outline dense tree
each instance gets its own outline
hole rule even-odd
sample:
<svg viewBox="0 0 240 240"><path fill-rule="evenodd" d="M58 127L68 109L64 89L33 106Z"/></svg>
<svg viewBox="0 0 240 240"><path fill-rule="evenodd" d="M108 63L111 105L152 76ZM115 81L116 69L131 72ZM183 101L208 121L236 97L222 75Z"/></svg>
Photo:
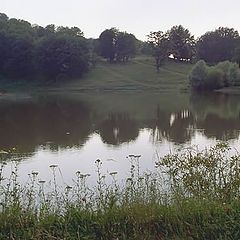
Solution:
<svg viewBox="0 0 240 240"><path fill-rule="evenodd" d="M214 66L208 66L204 60L201 60L196 63L192 69L190 74L189 75L190 84L193 89L202 91L203 90L211 90L218 89L223 87L232 86L239 86L240 84L240 71L236 63L233 63L229 61L221 62Z"/></svg>
<svg viewBox="0 0 240 240"><path fill-rule="evenodd" d="M234 52L233 61L237 62L239 66L240 69L240 43L238 47L237 46Z"/></svg>
<svg viewBox="0 0 240 240"><path fill-rule="evenodd" d="M103 31L100 35L99 39L101 56L102 56L107 59L112 63L115 57L115 49L116 37L118 30L114 28L110 28L112 29L107 29Z"/></svg>
<svg viewBox="0 0 240 240"><path fill-rule="evenodd" d="M112 29L107 29L103 31L100 35L99 40L99 47L101 56L102 56L107 59L111 62L115 61L120 61L124 62L128 61L129 58L135 55L136 51L136 43L137 41L134 35L126 32L121 32L116 29L117 28L110 28Z"/></svg>
<svg viewBox="0 0 240 240"><path fill-rule="evenodd" d="M116 57L117 61L121 61L124 62L128 61L129 58L135 55L136 51L136 40L135 35L124 32L119 32L116 37L116 44L115 42L116 48Z"/></svg>
<svg viewBox="0 0 240 240"><path fill-rule="evenodd" d="M228 28L220 27L214 31L208 32L202 36L200 38L197 43L197 54L199 59L202 59L211 64L213 64L221 61L230 60L232 59L234 54L234 50L238 41L239 35L237 31L236 31L232 28Z"/></svg>
<svg viewBox="0 0 240 240"><path fill-rule="evenodd" d="M187 28L186 30L183 26L179 25L180 26L176 26L172 27L170 31L168 32L169 36L170 44L171 42L170 48L170 52L173 56L175 59L180 60L192 60L192 59L194 55L195 44L194 35L193 37Z"/></svg>
<svg viewBox="0 0 240 240"><path fill-rule="evenodd" d="M41 41L37 49L37 62L38 70L48 78L51 79L55 79L80 76L88 70L88 53L87 44L83 38L80 42L78 39L64 36L55 36L50 38L46 38Z"/></svg>
<svg viewBox="0 0 240 240"><path fill-rule="evenodd" d="M137 53L140 54L147 55L151 55L153 54L153 50L149 42L145 41L142 41L138 40L137 43Z"/></svg>
<svg viewBox="0 0 240 240"><path fill-rule="evenodd" d="M56 26L54 24L50 24L45 27L45 28L48 32L49 33L55 33L56 30Z"/></svg>
<svg viewBox="0 0 240 240"><path fill-rule="evenodd" d="M7 21L9 19L7 15L3 13L0 13L0 21Z"/></svg>
<svg viewBox="0 0 240 240"><path fill-rule="evenodd" d="M158 72L160 68L160 67L167 58L168 58L169 54L169 48L170 44L169 40L168 35L167 33L163 33L162 31L157 31L159 32L150 32L150 34L148 36L148 41L153 50L153 55L155 59L155 62L156 66Z"/></svg>
<svg viewBox="0 0 240 240"><path fill-rule="evenodd" d="M5 35L5 34L0 32L0 71L2 71L5 60L6 60L9 49L10 49L8 40Z"/></svg>
<svg viewBox="0 0 240 240"><path fill-rule="evenodd" d="M7 44L9 44L9 48L7 54L5 54L5 57L4 62L2 68L4 74L9 77L18 78L29 77L34 73L33 56L33 46L31 42L27 39L13 39Z"/></svg>
<svg viewBox="0 0 240 240"><path fill-rule="evenodd" d="M72 28L66 27L60 26L59 28L58 26L56 32L59 34L72 37L83 37L83 32L77 27L70 27Z"/></svg>
<svg viewBox="0 0 240 240"><path fill-rule="evenodd" d="M56 27L54 24L48 25L44 28L37 25L32 25L27 21L16 19L10 19L4 14L0 14L0 74L9 78L22 79L31 79L37 75L41 75L42 78L50 78L54 80L63 78L76 77L80 76L88 70L89 62L89 52L87 40L83 37L83 32L77 27L67 28L69 27Z"/></svg>

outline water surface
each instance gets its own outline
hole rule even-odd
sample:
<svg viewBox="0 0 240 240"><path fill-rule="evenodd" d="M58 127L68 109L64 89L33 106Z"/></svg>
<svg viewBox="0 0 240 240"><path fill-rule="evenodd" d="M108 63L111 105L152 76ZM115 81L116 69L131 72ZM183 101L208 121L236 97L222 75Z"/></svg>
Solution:
<svg viewBox="0 0 240 240"><path fill-rule="evenodd" d="M100 158L103 162L103 172L107 174L112 171L118 171L120 179L127 176L130 163L126 157L130 154L140 154L141 170L153 170L155 161L161 156L180 148L196 145L200 148L212 145L221 140L229 141L230 145L237 148L239 144L240 116L240 97L220 94L201 95L186 93L165 93L137 92L133 93L69 93L22 95L0 99L0 149L5 150L13 149L14 155L17 158L20 178L26 180L29 172L38 171L41 179L51 179L51 171L49 167L52 163L58 165L61 171L59 181L68 182L74 177L75 172L90 173L95 180L95 160ZM8 171L14 165L8 160Z"/></svg>

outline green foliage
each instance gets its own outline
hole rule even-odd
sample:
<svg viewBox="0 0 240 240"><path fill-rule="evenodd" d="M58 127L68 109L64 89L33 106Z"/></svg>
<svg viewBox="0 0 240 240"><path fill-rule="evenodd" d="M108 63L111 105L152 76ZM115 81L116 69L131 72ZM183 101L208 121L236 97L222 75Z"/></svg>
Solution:
<svg viewBox="0 0 240 240"><path fill-rule="evenodd" d="M175 26L170 29L168 33L169 35L169 39L171 44L170 51L174 58L178 60L192 60L195 53L194 54L195 48L195 44L194 35L193 37L187 28L186 30L183 26L179 25L180 26Z"/></svg>
<svg viewBox="0 0 240 240"><path fill-rule="evenodd" d="M161 65L162 66L164 62L164 60L165 62L169 55L169 47L170 43L169 41L168 34L161 31L157 31L159 32L150 32L150 34L148 36L148 42L150 45L152 49L153 55L155 59L155 62L156 66L158 72L159 70Z"/></svg>
<svg viewBox="0 0 240 240"><path fill-rule="evenodd" d="M34 72L33 55L33 45L30 40L29 42L27 39L15 39L10 42L10 47L5 55L5 60L4 62L2 71L6 76L16 78L28 77L32 76Z"/></svg>
<svg viewBox="0 0 240 240"><path fill-rule="evenodd" d="M238 48L237 46L234 52L233 61L235 61L238 65L240 69L240 43L238 43Z"/></svg>
<svg viewBox="0 0 240 240"><path fill-rule="evenodd" d="M146 56L153 55L153 50L150 44L148 43L150 42L145 42L138 40L137 45L137 49L139 54L144 55L148 55Z"/></svg>
<svg viewBox="0 0 240 240"><path fill-rule="evenodd" d="M154 172L140 173L140 155L131 155L127 156L130 166L129 177L121 185L117 180L117 172L110 172L108 177L102 173L102 164L101 160L96 160L97 183L95 187L89 188L87 182L90 176L77 171L72 186L67 185L62 188L56 182L58 166L54 165L49 166L53 173L52 188L44 180L39 180L37 171L29 174L29 183L21 185L18 178L18 167L14 168L9 177L3 175L5 166L3 162L0 166L0 197L1 201L0 214L0 239L97 239L129 239L133 240L142 239L227 239L239 239L240 211L239 191L240 185L239 154L230 154L230 149L227 143L218 143L217 145L202 151L193 148L187 149L164 156L157 161ZM11 152L1 152L0 153L8 156L3 158L11 157ZM111 178L111 184L106 183L107 177Z"/></svg>
<svg viewBox="0 0 240 240"><path fill-rule="evenodd" d="M43 39L39 44L36 50L37 62L38 69L40 73L44 74L47 78L52 79L57 79L60 77L66 78L69 77L76 77L81 75L88 70L88 51L87 46L84 40L80 40L73 38L62 36L52 37Z"/></svg>
<svg viewBox="0 0 240 240"><path fill-rule="evenodd" d="M10 19L4 14L0 14L0 74L8 78L19 79L32 79L39 75L44 79L58 80L80 76L88 70L89 60L89 53L88 44L82 32L79 28L75 27L70 28L61 26L49 25L44 28L37 25L32 25L27 21L16 19Z"/></svg>
<svg viewBox="0 0 240 240"><path fill-rule="evenodd" d="M195 90L213 90L218 89L223 87L234 86L238 86L240 83L240 71L237 65L237 64L226 61L218 63L216 66L208 67L205 62L206 61L200 60L195 65L192 69L192 70L189 76L189 79L191 87Z"/></svg>
<svg viewBox="0 0 240 240"><path fill-rule="evenodd" d="M212 90L219 89L223 87L224 87L224 74L222 70L214 68L215 67L210 67L208 71L207 77L205 83L204 88L208 90Z"/></svg>
<svg viewBox="0 0 240 240"><path fill-rule="evenodd" d="M115 49L116 35L118 31L117 29L113 28L109 29L107 29L102 32L99 37L100 48L101 56L102 56L107 59L111 62L114 60L115 56Z"/></svg>
<svg viewBox="0 0 240 240"><path fill-rule="evenodd" d="M129 58L134 56L136 52L136 40L135 35L124 32L119 32L117 36L116 43L116 57L117 61L127 62Z"/></svg>
<svg viewBox="0 0 240 240"><path fill-rule="evenodd" d="M124 62L128 61L129 58L134 56L136 53L136 48L137 40L133 34L130 34L126 32L121 32L119 31L115 28L110 28L112 29L107 29L103 31L100 35L99 40L100 45L99 43L100 52L103 57L107 59L111 62L116 61L120 62Z"/></svg>
<svg viewBox="0 0 240 240"><path fill-rule="evenodd" d="M237 31L232 28L226 28L220 27L214 31L208 32L204 34L204 35L200 37L197 43L197 54L199 59L204 59L207 63L211 64L215 64L219 62L232 59L234 54L234 50L236 47L236 45L239 40L239 35Z"/></svg>
<svg viewBox="0 0 240 240"><path fill-rule="evenodd" d="M191 87L196 90L203 90L205 88L205 84L207 79L208 71L208 67L205 62L206 61L201 60L197 62L192 69L192 70L189 76L189 79Z"/></svg>
<svg viewBox="0 0 240 240"><path fill-rule="evenodd" d="M236 86L240 86L240 72L239 68L237 64L231 64L228 70L228 73L229 85Z"/></svg>
<svg viewBox="0 0 240 240"><path fill-rule="evenodd" d="M225 62L221 62L216 65L216 68L220 70L224 73L224 82L225 86L236 86L240 84L240 72L238 67L237 64L235 64L229 61L223 61Z"/></svg>

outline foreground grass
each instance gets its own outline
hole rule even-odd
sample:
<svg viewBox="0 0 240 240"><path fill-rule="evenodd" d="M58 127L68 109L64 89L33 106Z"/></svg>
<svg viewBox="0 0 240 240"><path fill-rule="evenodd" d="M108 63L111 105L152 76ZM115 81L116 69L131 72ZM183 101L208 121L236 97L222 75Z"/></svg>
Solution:
<svg viewBox="0 0 240 240"><path fill-rule="evenodd" d="M115 172L110 173L111 184L106 184L106 178L101 171L101 161L96 159L96 168L98 179L95 188L89 188L87 184L88 175L77 172L72 186L66 186L62 190L56 183L56 172L57 166L52 165L53 177L50 188L44 181L38 180L36 172L31 173L28 185L23 186L18 182L17 167L8 178L4 178L4 162L0 171L0 196L1 201L0 224L0 239L104 239L108 240L121 239L208 239L240 239L239 227L240 223L240 171L239 167L240 159L240 154L230 155L228 146L224 144L219 144L202 152L188 149L179 153L168 155L156 162L156 172L140 174L139 169L139 156L130 155L131 168L129 172L129 178L123 183L118 183ZM2 158L8 159L9 154L5 154Z"/></svg>

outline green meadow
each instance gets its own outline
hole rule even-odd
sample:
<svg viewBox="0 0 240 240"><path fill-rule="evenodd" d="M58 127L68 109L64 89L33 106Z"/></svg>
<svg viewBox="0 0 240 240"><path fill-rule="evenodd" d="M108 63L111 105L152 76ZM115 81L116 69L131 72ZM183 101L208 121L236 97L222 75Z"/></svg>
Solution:
<svg viewBox="0 0 240 240"><path fill-rule="evenodd" d="M158 74L154 65L154 61L152 57L140 57L133 58L129 63L115 63L111 64L105 61L101 60L98 62L94 69L87 74L81 79L68 82L60 86L60 89L68 91L156 91L168 91L183 90L188 87L188 74L192 68L192 64L182 63L177 63L173 61L168 62L160 68L160 72Z"/></svg>

